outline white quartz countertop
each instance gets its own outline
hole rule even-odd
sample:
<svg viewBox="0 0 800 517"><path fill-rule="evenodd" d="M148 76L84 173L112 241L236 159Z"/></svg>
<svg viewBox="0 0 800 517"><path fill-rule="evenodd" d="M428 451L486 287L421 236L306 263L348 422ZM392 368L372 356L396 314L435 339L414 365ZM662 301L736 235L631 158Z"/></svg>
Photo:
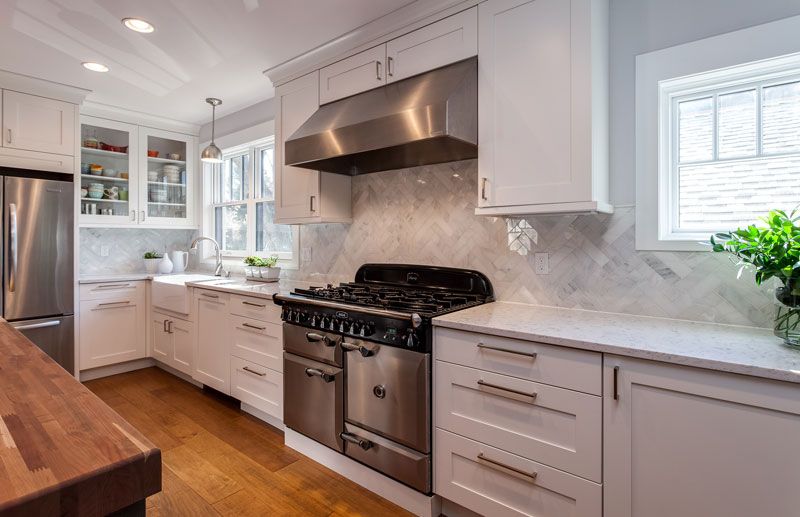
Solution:
<svg viewBox="0 0 800 517"><path fill-rule="evenodd" d="M142 280L150 280L156 275L148 273L113 273L109 274L89 275L81 275L79 278L79 284L88 284L110 282L139 281Z"/></svg>
<svg viewBox="0 0 800 517"><path fill-rule="evenodd" d="M738 326L550 307L508 302L495 302L437 317L432 321L436 326L464 330L600 352L792 382L800 383L800 351L786 347L769 329Z"/></svg>

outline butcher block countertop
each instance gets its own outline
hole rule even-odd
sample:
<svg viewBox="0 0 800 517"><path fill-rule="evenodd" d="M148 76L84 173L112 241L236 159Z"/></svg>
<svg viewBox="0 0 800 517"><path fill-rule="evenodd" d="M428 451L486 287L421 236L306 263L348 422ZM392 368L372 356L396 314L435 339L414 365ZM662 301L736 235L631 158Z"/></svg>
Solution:
<svg viewBox="0 0 800 517"><path fill-rule="evenodd" d="M114 411L6 322L0 319L0 515L44 516L73 515L88 516L105 515L134 504L161 490L161 453L153 444Z"/></svg>

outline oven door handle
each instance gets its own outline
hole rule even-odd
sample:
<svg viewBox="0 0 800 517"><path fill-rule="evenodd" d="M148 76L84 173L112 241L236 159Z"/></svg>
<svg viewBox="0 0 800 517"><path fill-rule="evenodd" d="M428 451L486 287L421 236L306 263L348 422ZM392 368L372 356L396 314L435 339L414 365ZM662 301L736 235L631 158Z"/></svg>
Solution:
<svg viewBox="0 0 800 517"><path fill-rule="evenodd" d="M357 445L365 451L369 449L374 445L368 440L362 439L351 433L345 432L340 433L340 438L345 441Z"/></svg>
<svg viewBox="0 0 800 517"><path fill-rule="evenodd" d="M336 346L336 341L331 339L327 336L312 332L308 332L305 334L307 341L312 342L322 342L325 346L332 347Z"/></svg>
<svg viewBox="0 0 800 517"><path fill-rule="evenodd" d="M335 376L316 368L305 368L305 372L308 377L316 376L322 378L327 384L335 380Z"/></svg>
<svg viewBox="0 0 800 517"><path fill-rule="evenodd" d="M342 341L341 344L343 351L359 351L364 358L369 357L375 355L375 351L368 348L362 345Z"/></svg>

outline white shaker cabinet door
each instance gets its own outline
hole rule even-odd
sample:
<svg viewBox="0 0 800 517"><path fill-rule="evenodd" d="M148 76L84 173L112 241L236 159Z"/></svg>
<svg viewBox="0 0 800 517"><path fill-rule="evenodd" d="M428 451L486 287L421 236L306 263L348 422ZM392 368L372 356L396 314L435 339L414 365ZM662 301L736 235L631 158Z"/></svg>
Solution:
<svg viewBox="0 0 800 517"><path fill-rule="evenodd" d="M145 309L143 300L132 297L120 296L119 297L84 301L80 302L80 369L85 370L146 357L145 321Z"/></svg>
<svg viewBox="0 0 800 517"><path fill-rule="evenodd" d="M194 379L219 391L228 394L230 389L230 341L228 321L229 294L207 290L199 290L196 295L197 305L197 335L194 358L195 364L193 375Z"/></svg>
<svg viewBox="0 0 800 517"><path fill-rule="evenodd" d="M170 332L172 340L172 358L171 365L178 370L190 376L193 370L194 338L194 324L190 322L178 319L171 319L168 325L168 331Z"/></svg>
<svg viewBox="0 0 800 517"><path fill-rule="evenodd" d="M324 104L378 87L386 84L386 45L380 45L349 57L323 68L319 72L319 83L320 87L319 98L320 104Z"/></svg>
<svg viewBox="0 0 800 517"><path fill-rule="evenodd" d="M388 42L386 52L387 82L391 83L477 55L478 48L477 19L477 7L473 7Z"/></svg>
<svg viewBox="0 0 800 517"><path fill-rule="evenodd" d="M796 442L800 432L800 398L797 385L737 375L606 355L604 369L604 515L616 517L738 517L799 515L800 499L797 482L800 477L800 448Z"/></svg>
<svg viewBox="0 0 800 517"><path fill-rule="evenodd" d="M75 124L77 107L73 104L56 100L8 90L3 90L3 112L2 116L3 136L3 146L18 149L64 155L74 156L76 148L75 143Z"/></svg>

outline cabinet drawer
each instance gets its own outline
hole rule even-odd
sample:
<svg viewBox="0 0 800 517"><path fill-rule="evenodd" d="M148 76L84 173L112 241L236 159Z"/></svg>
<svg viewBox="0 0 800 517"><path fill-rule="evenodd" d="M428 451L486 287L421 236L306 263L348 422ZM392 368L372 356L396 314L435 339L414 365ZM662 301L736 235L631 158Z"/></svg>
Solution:
<svg viewBox="0 0 800 517"><path fill-rule="evenodd" d="M280 372L283 366L283 352L282 325L272 324L238 316L230 316L231 334L233 338L231 353L243 359L254 362Z"/></svg>
<svg viewBox="0 0 800 517"><path fill-rule="evenodd" d="M230 395L244 403L248 404L282 421L283 417L283 374L237 357L231 356L231 390Z"/></svg>
<svg viewBox="0 0 800 517"><path fill-rule="evenodd" d="M597 482L601 482L602 420L602 399L596 396L456 365L436 360L435 369L435 426L494 446L515 454Z"/></svg>
<svg viewBox="0 0 800 517"><path fill-rule="evenodd" d="M386 54L386 45L379 45L322 68L319 72L319 98L320 104L324 104L384 85L386 81L386 71L384 65Z"/></svg>
<svg viewBox="0 0 800 517"><path fill-rule="evenodd" d="M80 354L80 369L84 370L142 358L146 356L145 315L144 300L124 295L106 299L80 301L80 340L79 344Z"/></svg>
<svg viewBox="0 0 800 517"><path fill-rule="evenodd" d="M434 492L479 514L501 517L507 516L554 517L600 517L602 513L602 490L601 485L448 432L437 428L435 435Z"/></svg>
<svg viewBox="0 0 800 517"><path fill-rule="evenodd" d="M266 322L277 324L281 323L280 315L281 311L279 306L275 305L272 299L266 298L249 297L238 295L231 295L231 314Z"/></svg>
<svg viewBox="0 0 800 517"><path fill-rule="evenodd" d="M529 341L513 339L438 327L435 331L435 342L434 349L435 359L547 384L601 396L602 357L600 353L579 350Z"/></svg>
<svg viewBox="0 0 800 517"><path fill-rule="evenodd" d="M107 299L125 297L135 297L144 296L144 281L126 281L114 282L113 281L100 283L84 284L80 285L80 301Z"/></svg>

